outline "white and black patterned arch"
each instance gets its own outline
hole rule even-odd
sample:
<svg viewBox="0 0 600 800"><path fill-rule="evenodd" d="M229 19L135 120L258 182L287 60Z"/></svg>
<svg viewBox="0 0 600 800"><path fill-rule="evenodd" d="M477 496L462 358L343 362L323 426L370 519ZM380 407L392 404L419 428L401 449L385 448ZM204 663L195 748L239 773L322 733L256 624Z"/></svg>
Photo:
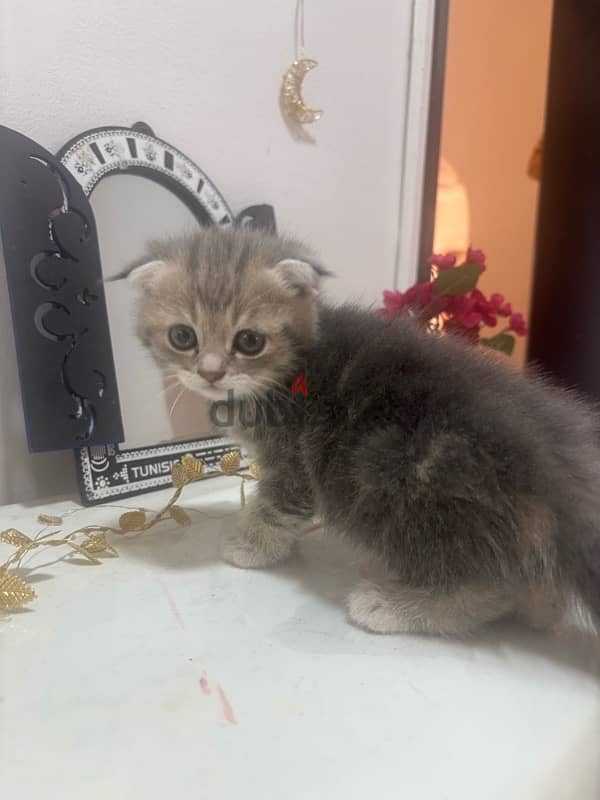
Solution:
<svg viewBox="0 0 600 800"><path fill-rule="evenodd" d="M86 196L90 195L98 182L109 175L126 173L137 174L160 183L179 197L202 225L215 224L229 227L234 221L232 211L215 185L201 168L172 145L156 137L150 127L144 123L137 123L131 128L116 126L101 127L87 131L70 140L56 155L80 184Z"/></svg>

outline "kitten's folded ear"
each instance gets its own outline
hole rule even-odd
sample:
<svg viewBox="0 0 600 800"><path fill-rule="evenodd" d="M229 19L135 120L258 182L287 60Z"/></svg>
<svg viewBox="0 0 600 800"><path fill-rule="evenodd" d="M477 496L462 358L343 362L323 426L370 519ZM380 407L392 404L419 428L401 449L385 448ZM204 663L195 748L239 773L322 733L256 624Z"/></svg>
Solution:
<svg viewBox="0 0 600 800"><path fill-rule="evenodd" d="M273 268L273 273L280 283L295 294L299 294L309 291L318 292L321 277L330 277L332 274L317 263L292 258L279 261Z"/></svg>
<svg viewBox="0 0 600 800"><path fill-rule="evenodd" d="M126 278L129 282L139 287L144 288L149 288L167 268L167 264L161 260L153 260L149 261L145 259L141 262L135 262L129 265L118 274L106 280L111 281L121 280Z"/></svg>

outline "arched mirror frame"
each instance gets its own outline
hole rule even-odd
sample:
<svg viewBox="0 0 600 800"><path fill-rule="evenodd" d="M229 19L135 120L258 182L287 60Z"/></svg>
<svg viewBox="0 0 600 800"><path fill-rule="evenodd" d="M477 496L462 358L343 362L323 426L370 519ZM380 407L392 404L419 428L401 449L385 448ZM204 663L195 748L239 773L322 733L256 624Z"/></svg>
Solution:
<svg viewBox="0 0 600 800"><path fill-rule="evenodd" d="M107 126L87 131L70 140L60 150L57 157L79 184L88 199L100 181L114 174L136 174L163 185L183 202L201 225L215 224L227 227L236 224L275 231L274 209L267 205L251 206L235 216L216 186L202 169L175 147L155 136L151 128L146 123L137 123L131 127ZM222 455L232 449L231 441L217 436L153 445L124 450L117 444L98 445L76 449L77 471L83 503L92 504L153 490L169 485L171 467L183 454L190 453L204 461L209 472L215 466Z"/></svg>

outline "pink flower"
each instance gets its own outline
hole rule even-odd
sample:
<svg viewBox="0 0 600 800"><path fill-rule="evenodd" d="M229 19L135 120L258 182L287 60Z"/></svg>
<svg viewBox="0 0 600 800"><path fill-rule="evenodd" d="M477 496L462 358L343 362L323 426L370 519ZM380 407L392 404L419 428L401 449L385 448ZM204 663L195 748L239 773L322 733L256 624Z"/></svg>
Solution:
<svg viewBox="0 0 600 800"><path fill-rule="evenodd" d="M460 296L452 296L448 298L445 313L453 322L466 329L470 329L478 327L482 321L482 315L477 308L473 298L471 294Z"/></svg>
<svg viewBox="0 0 600 800"><path fill-rule="evenodd" d="M489 300L485 296L480 290L474 289L466 295L448 297L445 308L445 315L466 329L470 329L484 325L494 328L497 324L497 308L500 303L499 296Z"/></svg>
<svg viewBox="0 0 600 800"><path fill-rule="evenodd" d="M406 295L399 291L394 291L386 290L383 292L384 308L379 310L382 315L395 315L402 312L406 307Z"/></svg>
<svg viewBox="0 0 600 800"><path fill-rule="evenodd" d="M527 335L528 329L524 318L521 313L513 313L510 318L509 330L515 332L518 336L523 336Z"/></svg>
<svg viewBox="0 0 600 800"><path fill-rule="evenodd" d="M466 259L466 263L475 263L481 265L481 272L484 272L486 268L486 259L485 255L483 251L479 249L473 249L469 247L467 252Z"/></svg>
<svg viewBox="0 0 600 800"><path fill-rule="evenodd" d="M411 309L422 310L431 302L433 295L433 284L428 281L416 284L408 289L405 295L407 304Z"/></svg>
<svg viewBox="0 0 600 800"><path fill-rule="evenodd" d="M428 263L432 266L436 266L440 270L445 270L454 267L456 263L456 257L449 253L444 255L440 254L434 254L428 259Z"/></svg>
<svg viewBox="0 0 600 800"><path fill-rule="evenodd" d="M510 303L506 302L504 296L498 293L496 293L491 295L490 299L490 303L493 307L496 314L503 317L507 317L511 316L512 312L512 308Z"/></svg>
<svg viewBox="0 0 600 800"><path fill-rule="evenodd" d="M477 289L473 289L471 295L475 302L475 306L481 315L483 323L493 328L497 323L497 310L493 302L487 300L481 291Z"/></svg>
<svg viewBox="0 0 600 800"><path fill-rule="evenodd" d="M383 291L384 308L378 311L379 315L384 316L394 316L411 310L415 312L421 312L432 302L433 296L433 286L431 282L427 281L426 282L415 284L404 292L387 290Z"/></svg>

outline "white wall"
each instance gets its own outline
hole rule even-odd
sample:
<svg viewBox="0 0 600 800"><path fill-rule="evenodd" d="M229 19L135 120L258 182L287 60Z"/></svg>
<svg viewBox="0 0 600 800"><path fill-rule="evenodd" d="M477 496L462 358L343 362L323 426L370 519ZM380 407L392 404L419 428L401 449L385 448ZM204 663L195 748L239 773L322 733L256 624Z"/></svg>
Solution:
<svg viewBox="0 0 600 800"><path fill-rule="evenodd" d="M60 0L32 5L18 0L1 0L0 100L3 124L14 127L53 151L79 131L106 124L130 124L141 119L151 124L158 136L174 144L205 168L235 209L256 202L272 202L281 227L311 241L338 277L329 290L336 297L378 302L382 289L393 285L397 242L402 158L412 155L403 153L413 1L409 0L340 0L306 1L306 38L308 54L321 63L306 81L306 99L326 112L314 129L315 144L295 142L281 119L277 100L281 74L292 59L294 0L259 0L222 3L194 0ZM5 343L0 359L0 500L24 499L74 489L71 453L30 456L26 453L4 283L0 287L0 332ZM405 262L398 272L401 285L412 281L413 265ZM420 14L431 5L429 0L415 0Z"/></svg>

